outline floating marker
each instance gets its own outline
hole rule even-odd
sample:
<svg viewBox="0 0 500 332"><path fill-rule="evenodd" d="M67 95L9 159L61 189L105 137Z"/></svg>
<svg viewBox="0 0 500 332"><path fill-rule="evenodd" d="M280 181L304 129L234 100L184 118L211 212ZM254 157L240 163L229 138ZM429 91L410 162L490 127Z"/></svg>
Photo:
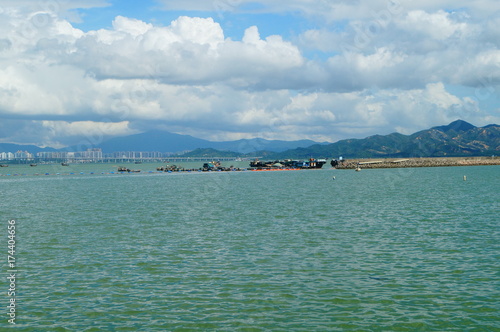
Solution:
<svg viewBox="0 0 500 332"><path fill-rule="evenodd" d="M465 182L467 179L467 178L464 174L463 179Z"/></svg>

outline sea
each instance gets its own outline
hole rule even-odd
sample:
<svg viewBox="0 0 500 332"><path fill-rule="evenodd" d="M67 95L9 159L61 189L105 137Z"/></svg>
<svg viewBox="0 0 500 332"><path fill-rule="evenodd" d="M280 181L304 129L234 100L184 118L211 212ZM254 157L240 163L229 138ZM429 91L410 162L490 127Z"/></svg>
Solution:
<svg viewBox="0 0 500 332"><path fill-rule="evenodd" d="M37 165L13 165L0 169L1 209L0 241L3 249L0 330L33 331L500 331L500 166L342 170L331 169L327 163L322 170L156 173L157 163L127 166L141 169L141 173L119 174L114 164ZM7 231L13 224L15 236Z"/></svg>

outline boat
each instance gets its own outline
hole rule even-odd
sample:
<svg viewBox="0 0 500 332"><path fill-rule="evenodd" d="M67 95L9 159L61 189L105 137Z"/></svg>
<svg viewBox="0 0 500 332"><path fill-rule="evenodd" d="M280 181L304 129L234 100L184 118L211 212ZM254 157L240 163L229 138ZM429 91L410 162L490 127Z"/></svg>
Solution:
<svg viewBox="0 0 500 332"><path fill-rule="evenodd" d="M278 161L261 161L257 159L251 162L250 162L249 166L252 168L272 168L274 164L280 162Z"/></svg>
<svg viewBox="0 0 500 332"><path fill-rule="evenodd" d="M1 164L0 167L7 167L10 165L6 164Z"/></svg>
<svg viewBox="0 0 500 332"><path fill-rule="evenodd" d="M199 169L204 172L215 171L227 171L240 170L242 169L236 168L232 165L228 167L222 166L220 162L221 161L211 161L213 162L205 163L203 164L202 168Z"/></svg>
<svg viewBox="0 0 500 332"><path fill-rule="evenodd" d="M36 167L38 165L36 164L30 164L31 167Z"/></svg>
<svg viewBox="0 0 500 332"><path fill-rule="evenodd" d="M177 172L182 171L185 169L176 165L171 165L167 164L167 165L163 167L159 167L155 169L158 171L165 172Z"/></svg>
<svg viewBox="0 0 500 332"><path fill-rule="evenodd" d="M208 163L204 163L201 169L201 170L205 172L212 171L216 171L223 170L219 161L216 162L214 161Z"/></svg>
<svg viewBox="0 0 500 332"><path fill-rule="evenodd" d="M60 164L62 165L60 166L69 166L69 164L64 162Z"/></svg>
<svg viewBox="0 0 500 332"><path fill-rule="evenodd" d="M118 172L138 173L142 171L140 170L134 170L124 167L118 167Z"/></svg>
<svg viewBox="0 0 500 332"><path fill-rule="evenodd" d="M257 159L254 161L250 162L250 167L260 169L285 169L283 168L290 169L321 169L326 162L326 159L319 159L311 158L307 161L299 160L294 160L290 159L270 161L260 161Z"/></svg>

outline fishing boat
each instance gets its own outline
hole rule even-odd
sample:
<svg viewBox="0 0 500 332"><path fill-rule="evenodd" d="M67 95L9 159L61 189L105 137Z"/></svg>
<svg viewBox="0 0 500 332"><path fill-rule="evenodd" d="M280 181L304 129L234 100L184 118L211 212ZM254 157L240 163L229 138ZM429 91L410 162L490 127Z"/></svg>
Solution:
<svg viewBox="0 0 500 332"><path fill-rule="evenodd" d="M163 167L159 167L155 169L158 171L165 172L177 172L182 171L185 169L176 165L171 165L167 164L167 165Z"/></svg>
<svg viewBox="0 0 500 332"><path fill-rule="evenodd" d="M124 167L118 167L118 172L138 173L142 171L140 170L135 170Z"/></svg>
<svg viewBox="0 0 500 332"><path fill-rule="evenodd" d="M261 161L257 160L250 162L250 167L260 169L279 169L283 168L296 169L321 169L326 162L326 159L319 159L311 158L305 161L301 160L294 160L290 159L270 161Z"/></svg>

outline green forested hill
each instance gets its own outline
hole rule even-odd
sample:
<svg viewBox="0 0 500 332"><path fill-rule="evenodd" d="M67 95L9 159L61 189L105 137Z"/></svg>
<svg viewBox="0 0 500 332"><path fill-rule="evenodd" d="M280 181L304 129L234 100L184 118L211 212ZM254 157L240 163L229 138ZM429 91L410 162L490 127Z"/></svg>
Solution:
<svg viewBox="0 0 500 332"><path fill-rule="evenodd" d="M402 157L432 157L455 156L483 156L500 154L500 125L490 125L483 127L476 127L464 121L458 120L446 126L436 127L409 135L394 133L387 135L376 135L361 139L348 139L325 145L315 145L305 148L289 150L272 156L277 159L288 158L303 158L317 157L337 158L341 155L345 158Z"/></svg>

